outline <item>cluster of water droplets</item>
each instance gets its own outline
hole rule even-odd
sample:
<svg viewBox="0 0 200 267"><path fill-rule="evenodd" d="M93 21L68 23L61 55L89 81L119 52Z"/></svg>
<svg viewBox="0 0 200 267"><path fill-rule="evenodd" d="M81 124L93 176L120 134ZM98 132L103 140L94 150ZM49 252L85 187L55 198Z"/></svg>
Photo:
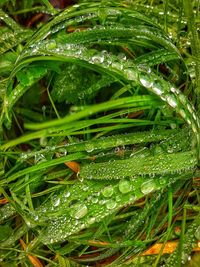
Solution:
<svg viewBox="0 0 200 267"><path fill-rule="evenodd" d="M47 226L45 234L42 238L44 243L52 243L64 240L68 236L85 228L96 222L100 221L106 216L124 206L131 204L137 199L154 191L163 187L168 183L167 179L163 178L164 182L159 178L153 179L149 179L138 177L138 179L132 180L126 178L110 184L107 182L104 183L96 181L79 182L67 190L63 190L59 195L52 196L51 200L45 203L32 213L31 217L34 221L34 225L41 222L47 222Z"/></svg>
<svg viewBox="0 0 200 267"><path fill-rule="evenodd" d="M112 55L105 50L100 52L96 51L96 53L91 55L85 47L80 45L68 44L64 45L58 44L57 45L55 40L48 40L45 45L43 41L40 48L42 51L42 47L44 44L46 50L51 52L52 51L57 54L73 57L83 60L87 61L91 64L99 64L103 67L111 67L112 69L116 69L123 72L129 80L138 80L140 84L154 93L159 96L162 100L166 102L180 114L186 121L191 127L193 131L197 137L197 143L200 143L199 131L200 127L200 123L194 108L192 105L180 91L170 84L152 73L150 68L144 65L135 67L130 61L131 60L126 60L126 54L120 54L117 56ZM37 47L41 45L39 43Z"/></svg>

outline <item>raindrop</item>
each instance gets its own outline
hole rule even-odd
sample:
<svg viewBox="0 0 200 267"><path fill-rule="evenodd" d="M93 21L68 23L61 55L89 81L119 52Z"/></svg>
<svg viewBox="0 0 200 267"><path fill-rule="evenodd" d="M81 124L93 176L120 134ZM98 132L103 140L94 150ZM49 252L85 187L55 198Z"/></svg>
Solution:
<svg viewBox="0 0 200 267"><path fill-rule="evenodd" d="M91 63L95 64L96 62L96 64L101 63L105 62L104 61L104 56L93 56L91 59Z"/></svg>
<svg viewBox="0 0 200 267"><path fill-rule="evenodd" d="M167 101L170 106L174 108L177 106L177 102L176 98L172 95L171 96L170 94L166 96Z"/></svg>
<svg viewBox="0 0 200 267"><path fill-rule="evenodd" d="M189 258L187 254L182 252L181 258L183 260L181 261L183 265L184 264L189 260Z"/></svg>
<svg viewBox="0 0 200 267"><path fill-rule="evenodd" d="M106 202L106 200L104 199L100 200L99 203L100 205L104 205Z"/></svg>
<svg viewBox="0 0 200 267"><path fill-rule="evenodd" d="M184 110L182 108L181 110L180 108L179 113L181 116L182 117L185 119L187 116Z"/></svg>
<svg viewBox="0 0 200 267"><path fill-rule="evenodd" d="M109 209L110 210L115 208L116 206L116 202L113 200L109 200L106 204L107 209Z"/></svg>
<svg viewBox="0 0 200 267"><path fill-rule="evenodd" d="M193 124L192 127L192 129L194 133L198 133L198 131L196 125Z"/></svg>
<svg viewBox="0 0 200 267"><path fill-rule="evenodd" d="M58 46L57 45L55 40L51 40L46 46L47 49L50 50L54 49Z"/></svg>
<svg viewBox="0 0 200 267"><path fill-rule="evenodd" d="M91 202L95 204L98 203L98 198L93 197L91 200Z"/></svg>
<svg viewBox="0 0 200 267"><path fill-rule="evenodd" d="M93 224L95 222L95 218L93 217L92 217L88 219L88 224Z"/></svg>
<svg viewBox="0 0 200 267"><path fill-rule="evenodd" d="M94 149L94 145L92 144L86 143L85 146L85 150L89 153L93 151Z"/></svg>
<svg viewBox="0 0 200 267"><path fill-rule="evenodd" d="M189 104L187 104L187 107L190 113L193 113L193 109L191 105Z"/></svg>
<svg viewBox="0 0 200 267"><path fill-rule="evenodd" d="M76 204L71 207L70 215L76 219L78 219L82 218L87 214L88 210L87 206L84 204Z"/></svg>
<svg viewBox="0 0 200 267"><path fill-rule="evenodd" d="M141 192L144 194L148 194L152 192L156 187L155 181L152 179L151 180L145 181L141 186Z"/></svg>
<svg viewBox="0 0 200 267"><path fill-rule="evenodd" d="M158 81L154 82L152 86L152 90L155 94L160 96L161 95L163 94L162 84Z"/></svg>
<svg viewBox="0 0 200 267"><path fill-rule="evenodd" d="M150 76L147 75L143 73L142 72L139 76L140 83L145 87L148 88L152 87L153 83L153 82Z"/></svg>
<svg viewBox="0 0 200 267"><path fill-rule="evenodd" d="M29 156L25 153L21 153L20 159L21 158L23 160L27 159L28 157Z"/></svg>
<svg viewBox="0 0 200 267"><path fill-rule="evenodd" d="M151 73L151 68L147 65L143 64L139 64L138 67L139 70L144 72L144 71L148 73Z"/></svg>
<svg viewBox="0 0 200 267"><path fill-rule="evenodd" d="M185 96L181 94L180 96L179 94L179 99L181 103L185 105L187 102L187 100Z"/></svg>
<svg viewBox="0 0 200 267"><path fill-rule="evenodd" d="M70 196L70 192L69 191L65 193L64 196L65 197L69 197Z"/></svg>
<svg viewBox="0 0 200 267"><path fill-rule="evenodd" d="M118 58L125 61L127 58L125 54L123 53L119 53L118 56Z"/></svg>
<svg viewBox="0 0 200 267"><path fill-rule="evenodd" d="M39 217L40 216L36 215L34 217L35 221L38 221Z"/></svg>
<svg viewBox="0 0 200 267"><path fill-rule="evenodd" d="M112 186L108 186L106 187L102 190L102 194L104 197L108 197L112 196L114 191Z"/></svg>
<svg viewBox="0 0 200 267"><path fill-rule="evenodd" d="M120 202L121 200L121 196L119 195L117 195L115 199L117 201L115 202Z"/></svg>
<svg viewBox="0 0 200 267"><path fill-rule="evenodd" d="M197 117L195 113L192 114L194 120L196 121L197 119Z"/></svg>
<svg viewBox="0 0 200 267"><path fill-rule="evenodd" d="M120 180L119 185L119 191L123 194L125 194L131 191L131 185L129 181L127 180Z"/></svg>
<svg viewBox="0 0 200 267"><path fill-rule="evenodd" d="M40 140L40 145L41 147L45 147L47 144L47 138L45 137L41 137Z"/></svg>
<svg viewBox="0 0 200 267"><path fill-rule="evenodd" d="M189 125L193 124L192 123L192 122L188 117L186 120Z"/></svg>
<svg viewBox="0 0 200 267"><path fill-rule="evenodd" d="M54 203L53 205L57 207L60 203L60 198L58 198Z"/></svg>
<svg viewBox="0 0 200 267"><path fill-rule="evenodd" d="M133 193L130 197L130 202L134 202L136 199L136 197Z"/></svg>
<svg viewBox="0 0 200 267"><path fill-rule="evenodd" d="M172 88L171 86L170 91L178 95L180 92L179 90L173 87Z"/></svg>
<svg viewBox="0 0 200 267"><path fill-rule="evenodd" d="M128 80L136 80L137 78L137 74L133 68L128 68L130 69L126 69L125 73L126 73Z"/></svg>
<svg viewBox="0 0 200 267"><path fill-rule="evenodd" d="M79 92L78 95L79 100L80 99L84 99L85 96L85 92Z"/></svg>

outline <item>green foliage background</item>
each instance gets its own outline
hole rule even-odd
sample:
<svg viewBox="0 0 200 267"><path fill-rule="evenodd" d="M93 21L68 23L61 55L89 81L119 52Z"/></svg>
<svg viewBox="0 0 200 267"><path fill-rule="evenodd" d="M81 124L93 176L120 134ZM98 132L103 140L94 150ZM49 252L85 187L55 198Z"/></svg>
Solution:
<svg viewBox="0 0 200 267"><path fill-rule="evenodd" d="M48 0L38 1L5 1L0 2L0 105L1 109L0 130L0 189L1 193L0 220L0 252L1 266L30 266L30 255L35 257L45 266L185 266L199 266L199 254L192 252L200 239L199 184L200 132L199 107L200 81L199 0L159 1L81 1L63 10L54 8ZM179 241L178 246L172 254L163 254L164 245L170 241ZM162 250L155 255L144 256L144 252L157 243L163 243ZM75 161L81 167L77 174L67 166ZM27 245L27 250L23 250L19 242L22 238Z"/></svg>

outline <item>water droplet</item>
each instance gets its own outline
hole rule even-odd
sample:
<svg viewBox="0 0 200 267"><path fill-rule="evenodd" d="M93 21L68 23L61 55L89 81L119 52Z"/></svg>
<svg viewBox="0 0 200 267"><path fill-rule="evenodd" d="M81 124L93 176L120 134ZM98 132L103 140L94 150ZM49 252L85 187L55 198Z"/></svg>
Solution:
<svg viewBox="0 0 200 267"><path fill-rule="evenodd" d="M99 203L100 205L104 205L106 202L106 200L104 199L100 200Z"/></svg>
<svg viewBox="0 0 200 267"><path fill-rule="evenodd" d="M115 202L120 202L121 200L121 196L119 195L117 195L115 199L117 201Z"/></svg>
<svg viewBox="0 0 200 267"><path fill-rule="evenodd" d="M29 156L25 153L21 153L20 159L21 158L23 160L27 159L28 157Z"/></svg>
<svg viewBox="0 0 200 267"><path fill-rule="evenodd" d="M95 222L95 218L93 217L92 217L88 219L88 224L93 224Z"/></svg>
<svg viewBox="0 0 200 267"><path fill-rule="evenodd" d="M133 193L130 197L130 202L134 202L136 199L136 197Z"/></svg>
<svg viewBox="0 0 200 267"><path fill-rule="evenodd" d="M86 143L85 146L85 150L89 153L93 151L94 149L94 145L90 143Z"/></svg>
<svg viewBox="0 0 200 267"><path fill-rule="evenodd" d="M147 65L143 64L139 64L138 67L139 70L147 73L151 73L151 68Z"/></svg>
<svg viewBox="0 0 200 267"><path fill-rule="evenodd" d="M119 53L118 56L118 58L125 61L126 59L126 55L123 53Z"/></svg>
<svg viewBox="0 0 200 267"><path fill-rule="evenodd" d="M169 105L174 108L177 106L177 102L176 98L172 95L168 94L170 95L166 95L166 99Z"/></svg>
<svg viewBox="0 0 200 267"><path fill-rule="evenodd" d="M173 87L172 88L171 86L170 91L178 95L179 93L180 95L180 91L177 89Z"/></svg>
<svg viewBox="0 0 200 267"><path fill-rule="evenodd" d="M47 49L50 50L54 49L58 46L57 45L55 40L51 40L46 46Z"/></svg>
<svg viewBox="0 0 200 267"><path fill-rule="evenodd" d="M189 259L188 254L182 252L181 258L182 262L181 260L182 264L185 264Z"/></svg>
<svg viewBox="0 0 200 267"><path fill-rule="evenodd" d="M153 83L153 82L150 76L147 75L143 73L142 72L139 76L140 83L145 87L148 88L152 87Z"/></svg>
<svg viewBox="0 0 200 267"><path fill-rule="evenodd" d="M35 164L45 162L46 160L45 156L42 154L37 154L39 155L35 155L34 158Z"/></svg>
<svg viewBox="0 0 200 267"><path fill-rule="evenodd" d="M56 199L56 200L53 205L57 207L60 203L60 198Z"/></svg>
<svg viewBox="0 0 200 267"><path fill-rule="evenodd" d="M38 221L39 217L38 215L35 215L34 218L35 221Z"/></svg>
<svg viewBox="0 0 200 267"><path fill-rule="evenodd" d="M193 109L191 105L190 105L188 102L187 107L190 113L193 113Z"/></svg>
<svg viewBox="0 0 200 267"><path fill-rule="evenodd" d="M196 121L197 119L197 117L195 113L193 111L192 115L194 120Z"/></svg>
<svg viewBox="0 0 200 267"><path fill-rule="evenodd" d="M152 90L155 94L160 96L161 95L164 93L163 90L161 82L157 81L155 81L152 86Z"/></svg>
<svg viewBox="0 0 200 267"><path fill-rule="evenodd" d="M112 186L108 186L106 187L102 190L102 194L104 197L108 197L112 196L114 191Z"/></svg>
<svg viewBox="0 0 200 267"><path fill-rule="evenodd" d="M141 192L144 194L148 194L153 191L156 187L155 181L152 179L149 180L144 182L141 186Z"/></svg>
<svg viewBox="0 0 200 267"><path fill-rule="evenodd" d="M131 185L129 181L127 180L121 180L119 183L119 191L123 194L125 194L131 191Z"/></svg>
<svg viewBox="0 0 200 267"><path fill-rule="evenodd" d="M87 206L83 204L76 204L72 206L71 207L70 215L76 219L78 219L82 218L87 214L88 210Z"/></svg>
<svg viewBox="0 0 200 267"><path fill-rule="evenodd" d="M137 74L135 70L136 69L130 68L128 68L128 70L127 68L125 72L127 76L128 81L129 80L133 80L133 81L137 79Z"/></svg>
<svg viewBox="0 0 200 267"><path fill-rule="evenodd" d="M70 192L69 191L65 193L64 196L64 197L68 198L70 196Z"/></svg>
<svg viewBox="0 0 200 267"><path fill-rule="evenodd" d="M182 94L180 96L179 94L179 99L181 103L185 105L187 102L187 101L186 97Z"/></svg>
<svg viewBox="0 0 200 267"><path fill-rule="evenodd" d="M198 131L196 125L192 124L192 129L194 133L198 133Z"/></svg>
<svg viewBox="0 0 200 267"><path fill-rule="evenodd" d="M95 64L96 62L96 64L101 63L105 62L104 61L104 56L102 55L100 56L93 56L91 59L91 63Z"/></svg>
<svg viewBox="0 0 200 267"><path fill-rule="evenodd" d="M113 200L109 200L106 204L107 209L109 209L110 210L115 208L116 206L116 202Z"/></svg>
<svg viewBox="0 0 200 267"><path fill-rule="evenodd" d="M184 110L182 108L181 110L180 108L179 113L181 116L182 117L185 119L187 116Z"/></svg>
<svg viewBox="0 0 200 267"><path fill-rule="evenodd" d="M98 203L98 198L93 197L91 200L91 202L95 204Z"/></svg>
<svg viewBox="0 0 200 267"><path fill-rule="evenodd" d="M193 122L189 119L191 118L187 118L186 120L189 125L193 124L191 123Z"/></svg>
<svg viewBox="0 0 200 267"><path fill-rule="evenodd" d="M47 144L47 138L45 137L41 137L40 140L40 145L41 147L45 147Z"/></svg>

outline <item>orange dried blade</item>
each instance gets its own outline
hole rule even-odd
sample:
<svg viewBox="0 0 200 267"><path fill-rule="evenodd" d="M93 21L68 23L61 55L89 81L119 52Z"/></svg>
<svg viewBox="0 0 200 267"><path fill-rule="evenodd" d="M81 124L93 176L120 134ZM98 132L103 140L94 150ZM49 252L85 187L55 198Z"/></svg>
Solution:
<svg viewBox="0 0 200 267"><path fill-rule="evenodd" d="M27 253L27 256L34 267L44 267L44 266L38 258ZM19 240L21 245L24 251L25 250L26 250L27 247L24 241L22 240L24 239L21 239Z"/></svg>
<svg viewBox="0 0 200 267"><path fill-rule="evenodd" d="M131 52L127 47L123 47L123 50L132 58L134 58L133 54Z"/></svg>
<svg viewBox="0 0 200 267"><path fill-rule="evenodd" d="M166 243L162 252L162 254L169 254L173 253L178 244L178 241L171 241ZM155 254L159 254L162 246L164 244L160 243L157 243L159 244L156 244L151 247L146 251L143 254L142 252L142 256L152 255ZM200 248L198 244L197 247L194 248L193 251L200 251Z"/></svg>
<svg viewBox="0 0 200 267"><path fill-rule="evenodd" d="M70 32L74 32L76 28L71 26L69 28L68 26L67 32L72 33Z"/></svg>
<svg viewBox="0 0 200 267"><path fill-rule="evenodd" d="M6 198L2 198L4 199L0 199L0 205L3 204L5 204L9 202Z"/></svg>
<svg viewBox="0 0 200 267"><path fill-rule="evenodd" d="M151 247L141 255L145 256L148 255L159 254L160 251L163 244L162 243L158 243L156 244ZM166 243L162 252L162 254L167 254L168 252L168 254L172 253L175 249L178 243L179 242L173 241Z"/></svg>
<svg viewBox="0 0 200 267"><path fill-rule="evenodd" d="M80 167L79 163L71 161L63 163L73 171L77 173L80 172Z"/></svg>
<svg viewBox="0 0 200 267"><path fill-rule="evenodd" d="M26 245L24 241L23 240L23 239L18 240L20 241L21 246L23 249L24 250L25 250L27 246Z"/></svg>
<svg viewBox="0 0 200 267"><path fill-rule="evenodd" d="M34 256L30 255L28 255L28 257L30 261L33 265L35 267L44 267L44 266L38 258Z"/></svg>
<svg viewBox="0 0 200 267"><path fill-rule="evenodd" d="M143 114L145 112L141 111L137 111L139 112L132 112L128 114L128 118L135 118Z"/></svg>

